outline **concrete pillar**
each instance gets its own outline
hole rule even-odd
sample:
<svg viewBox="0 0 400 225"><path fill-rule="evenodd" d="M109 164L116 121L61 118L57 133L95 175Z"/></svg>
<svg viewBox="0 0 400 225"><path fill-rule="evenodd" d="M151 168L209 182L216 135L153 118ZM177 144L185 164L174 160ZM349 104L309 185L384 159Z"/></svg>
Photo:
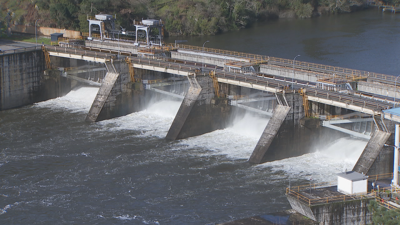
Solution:
<svg viewBox="0 0 400 225"><path fill-rule="evenodd" d="M378 157L384 145L389 138L391 134L387 132L379 130L376 130L375 132L367 144L364 150L353 169L353 171L354 171L365 174L372 175L370 171L370 167L371 168Z"/></svg>
<svg viewBox="0 0 400 225"><path fill-rule="evenodd" d="M203 134L226 127L228 117L230 116L230 107L226 99L218 99L214 98L214 93L213 82L211 78L208 74L201 74L199 73L188 76L190 87L166 136L166 140L174 140L186 138Z"/></svg>
<svg viewBox="0 0 400 225"><path fill-rule="evenodd" d="M98 117L103 108L103 107L111 92L118 77L119 77L119 73L112 72L108 71L106 75L104 80L99 90L86 118L86 121L93 122L94 122L98 121Z"/></svg>
<svg viewBox="0 0 400 225"><path fill-rule="evenodd" d="M88 114L85 120L93 122L125 115L141 109L136 106L140 100L138 93L136 92L142 92L142 87L135 88L135 85L131 85L130 78L128 71L128 67L125 61L117 61L115 62L106 62L107 73L103 80L102 84L99 90ZM135 92L136 88L139 90Z"/></svg>
<svg viewBox="0 0 400 225"><path fill-rule="evenodd" d="M252 154L249 160L249 162L254 163L260 163L263 157L264 156L279 130L287 114L289 113L290 107L287 106L277 105L272 116L265 129Z"/></svg>

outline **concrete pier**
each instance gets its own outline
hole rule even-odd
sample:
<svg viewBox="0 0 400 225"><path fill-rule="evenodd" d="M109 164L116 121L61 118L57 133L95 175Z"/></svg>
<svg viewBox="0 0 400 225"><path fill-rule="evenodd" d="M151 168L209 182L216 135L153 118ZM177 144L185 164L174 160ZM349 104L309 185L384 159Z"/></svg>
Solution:
<svg viewBox="0 0 400 225"><path fill-rule="evenodd" d="M387 132L379 130L377 130L373 135L369 141L359 159L353 169L353 171L354 171L365 174L369 174L370 169L374 162L378 156L382 148L386 142L389 138L391 134Z"/></svg>
<svg viewBox="0 0 400 225"><path fill-rule="evenodd" d="M102 84L91 107L91 108L86 118L86 122L87 121L95 122L98 121L98 117L105 103L108 98L115 83L119 75L118 73L108 72L107 73L105 79Z"/></svg>
<svg viewBox="0 0 400 225"><path fill-rule="evenodd" d="M290 107L289 106L277 105L274 110L273 115L269 121L265 129L254 150L249 160L249 162L254 163L260 163L263 157L267 151L272 142L286 117L290 109Z"/></svg>
<svg viewBox="0 0 400 225"><path fill-rule="evenodd" d="M196 73L188 76L188 79L190 83L190 87L169 130L166 136L166 140L176 140L199 135L226 127L226 123L230 115L230 107L226 99L216 99L214 94L213 81L211 77L206 73Z"/></svg>

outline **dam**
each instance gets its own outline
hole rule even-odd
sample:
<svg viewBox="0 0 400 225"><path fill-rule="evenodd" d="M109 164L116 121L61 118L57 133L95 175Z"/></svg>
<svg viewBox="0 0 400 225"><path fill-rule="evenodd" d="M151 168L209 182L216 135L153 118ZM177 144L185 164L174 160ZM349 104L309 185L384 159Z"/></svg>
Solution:
<svg viewBox="0 0 400 225"><path fill-rule="evenodd" d="M367 143L365 138L340 138L335 142L309 149L313 153L255 165L249 164L248 160L267 125L268 117L249 112L261 108L265 114L272 114L271 105L266 103L239 105L240 109L246 108L246 117L234 121L233 127L171 142L164 140L178 111L189 84L186 80L174 82L188 84L169 88L171 92L162 94L167 100L151 103L144 110L124 116L92 123L85 120L99 89L100 81L107 72L103 63L86 75L78 74L98 64L91 62L74 71L69 69L78 65L69 59L64 66L65 71L80 75L81 81L92 85L72 90L63 97L0 112L1 165L3 178L1 184L0 220L5 223L25 223L21 221L50 221L56 223L75 221L79 223L89 223L123 224L127 222L154 224L206 224L211 222L223 222L290 208L285 195L285 188L291 185L309 185L328 180L338 172L352 169ZM380 46L387 56L376 58L369 50L363 60L368 64L361 64L351 60L334 61L323 61L318 63L361 69L395 75L396 66L390 67L378 59L383 58L389 65L391 57L387 46ZM269 50L250 52L291 59L298 54L302 54L295 61L311 61L304 52L297 53L296 47L286 43L296 53L282 54ZM369 136L371 122L346 123L352 130ZM344 53L333 57L355 56L357 51L336 50ZM231 104L244 103L246 99L232 96ZM58 73L53 77L48 74L47 78L65 78L71 74ZM293 45L301 45L301 35L295 35L300 43L294 41ZM213 38L206 46L218 46ZM242 49L224 46L223 48L247 52ZM368 44L359 39L360 43L371 49ZM325 120L335 126L335 120ZM154 87L151 92L162 93ZM193 44L201 47L204 41ZM346 39L343 43L355 45ZM353 20L346 19L345 23L350 24ZM159 88L167 85L159 82ZM262 96L267 99L277 96ZM358 27L364 23L356 23ZM394 96L387 99L393 100Z"/></svg>
<svg viewBox="0 0 400 225"><path fill-rule="evenodd" d="M86 121L93 122L109 119L142 110L146 102L146 96L161 94L184 99L165 138L169 140L183 139L226 128L235 111L248 111L265 116L269 121L254 150L249 159L250 163L257 163L301 155L305 153L301 149L307 149L316 142L331 142L341 137L349 135L371 140L363 153L374 157L366 161L361 158L354 168L359 172L372 175L390 172L394 169L389 162L393 161L392 151L390 147L385 147L393 142L391 136L398 118L383 111L397 106L397 80L394 76L285 59L237 52L178 44L163 46L138 46L128 42L88 40L79 45L63 42L58 46L36 46L15 51L3 52L2 59L2 109L13 108L42 100L64 95L76 86L83 85L100 86L99 90L86 117ZM36 54L38 67L28 60L32 56L25 54ZM15 99L26 99L18 103ZM173 94L177 90L181 90L179 94ZM294 141L288 143L288 138Z"/></svg>

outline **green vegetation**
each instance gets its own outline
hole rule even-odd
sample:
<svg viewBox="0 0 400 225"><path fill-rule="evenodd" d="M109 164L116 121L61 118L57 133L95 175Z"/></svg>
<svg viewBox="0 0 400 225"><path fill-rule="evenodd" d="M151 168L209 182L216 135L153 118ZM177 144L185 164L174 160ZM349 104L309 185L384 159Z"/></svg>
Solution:
<svg viewBox="0 0 400 225"><path fill-rule="evenodd" d="M369 205L368 206L368 210L374 214L372 216L373 224L380 225L396 225L400 224L400 211L392 209L393 210L389 210L384 207L377 205L379 204L375 201L371 201Z"/></svg>
<svg viewBox="0 0 400 225"><path fill-rule="evenodd" d="M36 38L31 35L28 36L24 35L16 35L14 34L9 36L3 33L0 36L1 39L5 39L9 40L26 42L35 43L36 43ZM37 39L37 43L40 44L51 45L51 40L50 38L38 37Z"/></svg>
<svg viewBox="0 0 400 225"><path fill-rule="evenodd" d="M117 28L121 26L130 30L134 29L132 25L133 21L150 18L163 20L168 35L210 35L225 31L239 29L249 26L255 21L260 20L289 17L307 18L325 13L348 12L352 6L363 6L367 0L241 0L111 0L0 0L0 18L5 18L9 13L12 24L29 25L34 25L37 19L40 26L44 26L78 30L84 32L88 32L87 16L93 16L101 13L110 14L117 17ZM391 0L386 3L400 2L400 0Z"/></svg>

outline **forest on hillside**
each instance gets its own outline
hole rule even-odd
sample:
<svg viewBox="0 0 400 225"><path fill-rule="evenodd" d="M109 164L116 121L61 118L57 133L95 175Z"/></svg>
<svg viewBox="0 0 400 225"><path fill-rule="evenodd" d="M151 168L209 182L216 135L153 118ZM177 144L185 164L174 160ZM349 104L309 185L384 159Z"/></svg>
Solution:
<svg viewBox="0 0 400 225"><path fill-rule="evenodd" d="M253 22L287 17L308 18L325 14L347 12L364 7L372 0L0 0L0 20L3 27L8 23L16 25L34 25L37 19L40 26L44 26L77 30L84 32L88 31L87 17L102 13L116 16L118 26L134 31L133 20L150 19L161 19L164 23L167 34L171 36L180 35L212 35L224 31L240 29L250 26ZM397 4L400 0L388 0L383 4Z"/></svg>

